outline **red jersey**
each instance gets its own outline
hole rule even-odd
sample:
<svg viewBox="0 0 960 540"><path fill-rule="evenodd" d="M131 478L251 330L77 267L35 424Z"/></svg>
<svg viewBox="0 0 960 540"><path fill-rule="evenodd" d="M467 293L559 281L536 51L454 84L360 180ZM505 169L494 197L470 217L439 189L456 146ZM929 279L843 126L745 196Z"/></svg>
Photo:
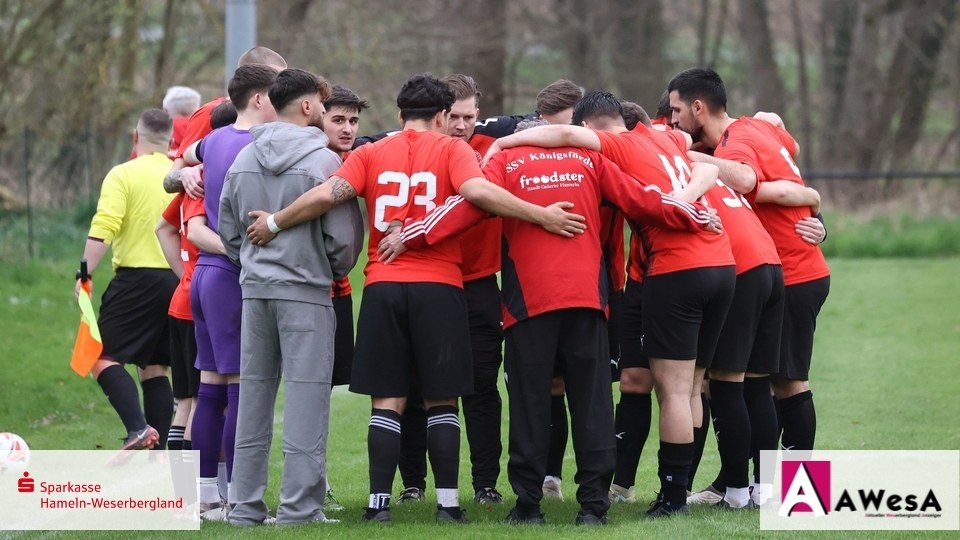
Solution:
<svg viewBox="0 0 960 540"><path fill-rule="evenodd" d="M349 296L352 294L352 289L349 277L345 277L338 280L333 281L331 289L331 295L333 298Z"/></svg>
<svg viewBox="0 0 960 540"><path fill-rule="evenodd" d="M190 285L194 271L199 251L187 238L188 222L191 218L200 215L204 215L203 199L191 199L180 192L171 202L162 214L164 221L179 229L181 259L183 263L184 270L179 283L172 296L168 312L170 316L183 320L192 320L192 315L190 303Z"/></svg>
<svg viewBox="0 0 960 540"><path fill-rule="evenodd" d="M601 153L619 165L625 172L645 185L654 186L665 193L684 188L690 175L690 163L686 156L686 139L677 131L661 132L648 129L642 124L638 124L634 130L615 134L597 131L601 144ZM690 232L671 230L653 226L646 226L640 229L641 238L631 242L631 246L641 246L644 255L631 248L631 266L644 269L643 275L657 275L696 268L731 265L735 264L731 251L729 239L726 233L718 234L706 231Z"/></svg>
<svg viewBox="0 0 960 540"><path fill-rule="evenodd" d="M764 264L781 265L775 244L761 223L747 199L724 184L718 178L717 186L709 190L705 195L709 204L716 209L725 230L728 234L733 256L736 262L736 271L738 275Z"/></svg>
<svg viewBox="0 0 960 540"><path fill-rule="evenodd" d="M334 175L344 178L365 199L370 225L368 244L368 262L364 270L367 285L377 282L435 282L462 287L460 239L452 238L421 250L409 250L387 266L377 261L377 247L390 222L422 218L439 203L456 194L463 182L471 178L482 177L475 152L462 140L431 131L405 130L377 142L360 146Z"/></svg>
<svg viewBox="0 0 960 540"><path fill-rule="evenodd" d="M753 203L758 218L772 238L782 262L785 286L821 279L831 273L820 248L805 241L795 232L796 223L802 219L811 216L811 210L808 206L792 207L770 204L758 204L754 202L759 184L766 181L787 180L804 185L799 169L790 156L797 143L788 132L764 121L751 118L741 117L731 124L724 133L714 153L716 157L739 162L747 165L753 169L757 177L757 187L746 198Z"/></svg>
<svg viewBox="0 0 960 540"><path fill-rule="evenodd" d="M196 110L190 117L183 132L181 141L174 157L178 158L182 157L185 151L194 143L200 140L212 131L211 122L211 114L214 108L227 98L220 97L206 103Z"/></svg>
<svg viewBox="0 0 960 540"><path fill-rule="evenodd" d="M498 217L492 217L481 221L463 233L460 241L463 257L462 268L463 278L465 282L489 276L499 271L501 266L501 240L502 220ZM507 134L507 129L494 130L490 129L484 129L486 125L478 125L468 143L475 152L478 162L497 138L512 133L512 128Z"/></svg>
<svg viewBox="0 0 960 540"><path fill-rule="evenodd" d="M698 230L709 220L704 207L681 202L655 190L646 190L612 163L593 151L570 148L548 149L527 146L508 149L496 155L484 170L486 177L525 201L544 206L563 200L573 202L578 213L585 216L588 232L570 239L549 233L537 225L514 219L503 219L504 244L502 278L505 327L532 316L552 310L581 307L605 310L609 285L602 259L600 203L614 204L633 219L663 227ZM403 236L407 247L434 245L459 234L486 213L457 196L451 197L420 221L406 221Z"/></svg>

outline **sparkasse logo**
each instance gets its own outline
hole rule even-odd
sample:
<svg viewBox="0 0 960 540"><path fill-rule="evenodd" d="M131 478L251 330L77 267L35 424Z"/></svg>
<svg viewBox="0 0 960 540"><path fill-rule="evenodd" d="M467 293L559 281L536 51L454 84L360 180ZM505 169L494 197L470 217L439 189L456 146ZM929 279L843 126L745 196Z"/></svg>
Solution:
<svg viewBox="0 0 960 540"><path fill-rule="evenodd" d="M35 483L34 479L30 477L29 472L25 471L22 478L18 479L17 486L18 492L23 493L30 493L34 492L35 488Z"/></svg>
<svg viewBox="0 0 960 540"><path fill-rule="evenodd" d="M844 489L837 499L837 503L831 506L831 461L782 461L782 500L779 515L785 517L800 513L810 512L815 516L824 516L831 512L843 512L864 513L871 517L909 517L906 513L917 512L935 517L936 513L943 512L942 507L933 489L927 489L925 493L902 493L880 488L857 489L851 494L851 489Z"/></svg>

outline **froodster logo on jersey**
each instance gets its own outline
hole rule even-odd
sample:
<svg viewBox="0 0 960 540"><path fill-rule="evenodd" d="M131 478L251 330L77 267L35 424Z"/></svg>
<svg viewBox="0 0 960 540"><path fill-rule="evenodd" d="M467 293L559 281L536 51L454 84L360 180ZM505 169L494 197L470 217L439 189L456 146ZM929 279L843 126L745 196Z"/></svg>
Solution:
<svg viewBox="0 0 960 540"><path fill-rule="evenodd" d="M552 174L536 175L529 177L525 175L520 175L520 185L522 189L529 191L553 187L579 187L584 178L584 174L574 173L560 173L555 170Z"/></svg>

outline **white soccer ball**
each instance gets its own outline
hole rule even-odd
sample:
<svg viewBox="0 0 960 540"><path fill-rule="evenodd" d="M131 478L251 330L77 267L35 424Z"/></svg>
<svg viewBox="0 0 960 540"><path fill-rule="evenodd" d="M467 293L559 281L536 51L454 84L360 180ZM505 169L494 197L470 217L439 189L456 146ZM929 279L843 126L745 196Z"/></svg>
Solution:
<svg viewBox="0 0 960 540"><path fill-rule="evenodd" d="M0 473L10 470L19 471L25 470L29 464L30 458L30 448L21 436L11 433L0 433Z"/></svg>

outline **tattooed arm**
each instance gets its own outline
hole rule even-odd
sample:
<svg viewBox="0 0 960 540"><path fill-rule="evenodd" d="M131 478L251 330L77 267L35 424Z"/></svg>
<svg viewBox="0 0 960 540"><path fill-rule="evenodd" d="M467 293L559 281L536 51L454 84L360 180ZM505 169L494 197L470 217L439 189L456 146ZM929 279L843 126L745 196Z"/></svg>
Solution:
<svg viewBox="0 0 960 540"><path fill-rule="evenodd" d="M343 178L338 176L333 176L327 181L307 191L287 207L273 214L260 210L250 212L248 215L255 220L247 229L247 236L254 245L265 245L274 238L279 231L322 216L333 207L348 200L356 198L358 194L351 184ZM272 219L274 226L272 230L269 223Z"/></svg>

